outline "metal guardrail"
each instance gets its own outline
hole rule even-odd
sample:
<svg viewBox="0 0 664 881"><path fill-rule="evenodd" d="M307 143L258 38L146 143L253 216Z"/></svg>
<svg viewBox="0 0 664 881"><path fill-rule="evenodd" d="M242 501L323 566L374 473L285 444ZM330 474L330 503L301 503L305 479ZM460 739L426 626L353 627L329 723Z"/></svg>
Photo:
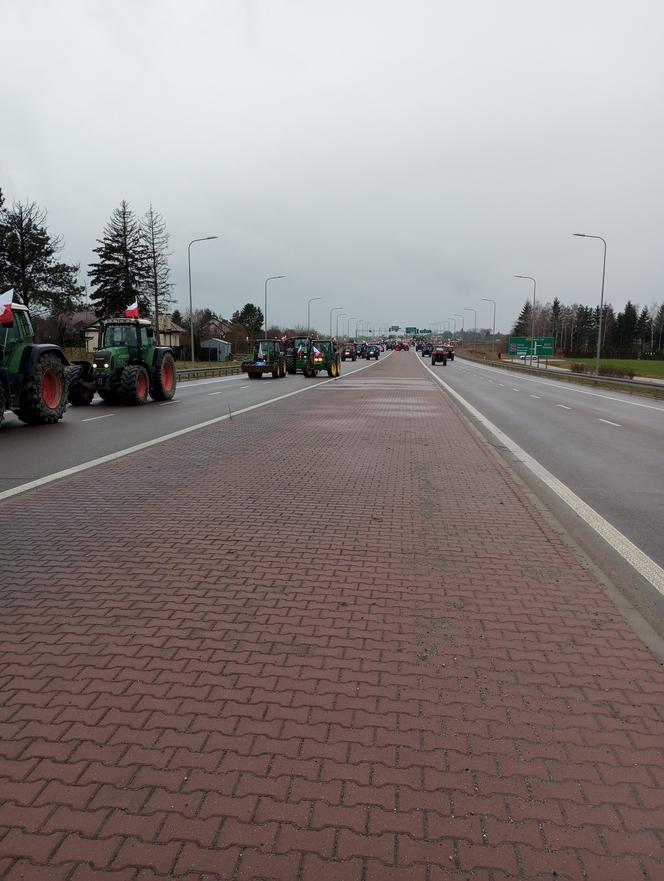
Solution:
<svg viewBox="0 0 664 881"><path fill-rule="evenodd" d="M241 367L217 367L213 368L198 368L177 370L177 382L215 376L221 376L237 374L241 373Z"/></svg>
<svg viewBox="0 0 664 881"><path fill-rule="evenodd" d="M632 389L645 390L657 397L664 397L664 383L650 381L642 379L628 379L596 374L559 371L549 371L545 368L534 368L523 365L519 365L504 361L486 360L458 352L459 356L471 362L541 377L557 380L602 387L612 386L623 387L628 391Z"/></svg>

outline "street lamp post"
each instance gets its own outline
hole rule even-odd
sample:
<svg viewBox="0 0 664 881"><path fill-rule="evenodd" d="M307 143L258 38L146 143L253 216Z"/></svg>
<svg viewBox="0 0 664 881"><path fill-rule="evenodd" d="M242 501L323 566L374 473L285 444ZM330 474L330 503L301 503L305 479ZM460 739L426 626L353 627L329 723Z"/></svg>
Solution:
<svg viewBox="0 0 664 881"><path fill-rule="evenodd" d="M495 351L495 331L496 309L496 300L489 298L482 298L483 301L487 302L491 302L493 305L493 322L492 345L492 357Z"/></svg>
<svg viewBox="0 0 664 881"><path fill-rule="evenodd" d="M341 312L337 314L336 319L336 338L340 337L339 336L339 319L344 317L346 313Z"/></svg>
<svg viewBox="0 0 664 881"><path fill-rule="evenodd" d="M576 233L575 236L597 239L603 242L603 262L600 305L598 323L598 332L596 352L596 374L599 375L602 332L602 320L605 278L606 258L606 254L607 246L606 241L602 236Z"/></svg>
<svg viewBox="0 0 664 881"><path fill-rule="evenodd" d="M213 236L201 237L190 241L188 247L188 269L189 291L190 317L190 333L192 369L195 369L194 329L193 307L192 298L191 267L191 247L193 243L216 239L219 237L215 235Z"/></svg>
<svg viewBox="0 0 664 881"><path fill-rule="evenodd" d="M332 316L334 312L341 311L343 310L343 307L332 307L330 310L330 337L332 337Z"/></svg>
<svg viewBox="0 0 664 881"><path fill-rule="evenodd" d="M308 299L307 314L307 334L311 333L310 332L310 306L312 302L317 301L322 299L322 297L314 297Z"/></svg>
<svg viewBox="0 0 664 881"><path fill-rule="evenodd" d="M268 304L267 296L267 292L268 282L272 280L285 278L285 275L279 275L275 276L272 276L265 279L264 294L264 318L265 326L264 339L267 339L268 320L267 319L267 302Z"/></svg>
<svg viewBox="0 0 664 881"><path fill-rule="evenodd" d="M465 345L465 318L466 317L461 314L455 313L455 318L460 318L462 322L462 346Z"/></svg>
<svg viewBox="0 0 664 881"><path fill-rule="evenodd" d="M453 322L454 322L454 334L456 338L456 336L457 328L456 317L451 317L449 320Z"/></svg>
<svg viewBox="0 0 664 881"><path fill-rule="evenodd" d="M533 293L533 305L532 309L531 332L530 359L530 366L532 369L532 363L534 343L535 317L536 291L536 279L530 276L522 275L515 275L516 278L528 279L532 281L534 286ZM539 358L538 360L538 367L539 365Z"/></svg>
<svg viewBox="0 0 664 881"><path fill-rule="evenodd" d="M470 307L464 307L464 311L472 311L474 314L474 332L473 336L475 347L477 344L477 312L474 308Z"/></svg>
<svg viewBox="0 0 664 881"><path fill-rule="evenodd" d="M351 317L347 317L346 320L347 324L346 333L346 337L347 339L350 335L350 321L354 320L358 320L353 316Z"/></svg>

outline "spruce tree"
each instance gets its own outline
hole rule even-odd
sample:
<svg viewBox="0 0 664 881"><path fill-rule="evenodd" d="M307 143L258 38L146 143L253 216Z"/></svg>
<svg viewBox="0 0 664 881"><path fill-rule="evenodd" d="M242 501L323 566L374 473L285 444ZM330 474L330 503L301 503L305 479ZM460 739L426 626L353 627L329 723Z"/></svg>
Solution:
<svg viewBox="0 0 664 881"><path fill-rule="evenodd" d="M137 300L141 314L150 313L150 299L148 292L151 270L150 262L143 231L127 202L123 200L119 208L115 209L104 229L102 238L98 240L98 247L92 250L100 258L90 265L89 275L93 290L91 297L97 317L121 316L126 308Z"/></svg>
<svg viewBox="0 0 664 881"><path fill-rule="evenodd" d="M165 312L172 301L170 275L170 269L168 263L169 254L168 249L169 237L162 215L154 210L151 203L149 208L144 217L141 225L148 257L150 274L148 289L154 308L154 319L158 343L159 339L159 315Z"/></svg>
<svg viewBox="0 0 664 881"><path fill-rule="evenodd" d="M527 300L514 326L513 335L518 336L530 336L532 323L532 303L528 300Z"/></svg>
<svg viewBox="0 0 664 881"><path fill-rule="evenodd" d="M654 319L655 325L655 336L657 348L661 353L664 339L664 303L662 303L659 308Z"/></svg>
<svg viewBox="0 0 664 881"><path fill-rule="evenodd" d="M234 324L238 323L245 326L250 336L257 336L260 332L263 326L264 317L261 309L253 304L247 303L242 309L233 313L231 320Z"/></svg>
<svg viewBox="0 0 664 881"><path fill-rule="evenodd" d="M54 315L80 307L82 289L77 280L79 265L63 263L57 259L58 252L62 250L62 238L49 233L46 223L46 211L34 202L15 202L11 208L4 208L2 195L0 191L0 292L13 288L22 298L24 303L33 310Z"/></svg>

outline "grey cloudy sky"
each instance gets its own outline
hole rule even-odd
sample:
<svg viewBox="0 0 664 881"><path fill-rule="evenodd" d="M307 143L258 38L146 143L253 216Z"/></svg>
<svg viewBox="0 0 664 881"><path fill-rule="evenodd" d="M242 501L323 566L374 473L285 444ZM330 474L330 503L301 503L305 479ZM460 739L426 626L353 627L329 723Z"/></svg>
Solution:
<svg viewBox="0 0 664 881"><path fill-rule="evenodd" d="M481 297L498 299L498 327L506 330L528 294L528 283L511 278L514 273L535 275L542 300L597 302L601 271L601 243L572 238L574 231L602 234L609 241L606 298L619 308L630 298L644 305L664 299L662 280L664 229L664 4L658 0L189 0L1 0L0 184L8 198L33 199L48 207L51 230L64 234L67 258L86 264L104 223L123 197L141 214L150 202L165 216L170 231L176 297L186 304L186 246L190 238L218 233L220 240L193 246L194 302L227 314L248 300L261 303L265 275L287 274L271 288L270 318L283 323L305 322L307 296L324 298L311 306L316 325L325 328L330 307L341 304L349 315L375 322L426 325L472 306L480 308L480 326L489 326L490 309Z"/></svg>

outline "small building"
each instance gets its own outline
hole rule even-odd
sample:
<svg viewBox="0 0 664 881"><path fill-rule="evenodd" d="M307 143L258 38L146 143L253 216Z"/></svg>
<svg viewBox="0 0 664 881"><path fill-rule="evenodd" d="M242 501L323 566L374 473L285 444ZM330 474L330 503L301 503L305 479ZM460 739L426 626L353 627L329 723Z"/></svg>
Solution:
<svg viewBox="0 0 664 881"><path fill-rule="evenodd" d="M213 338L201 341L200 346L202 350L204 360L213 361L225 361L230 359L231 351L231 344L225 340Z"/></svg>

